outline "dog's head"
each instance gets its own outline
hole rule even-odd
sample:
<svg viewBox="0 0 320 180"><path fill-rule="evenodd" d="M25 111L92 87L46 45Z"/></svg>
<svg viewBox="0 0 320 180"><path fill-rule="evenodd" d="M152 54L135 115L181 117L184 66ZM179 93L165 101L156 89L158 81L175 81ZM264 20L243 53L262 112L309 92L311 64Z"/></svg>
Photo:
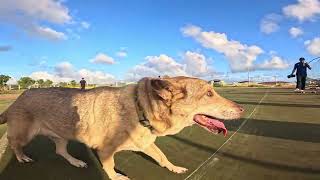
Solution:
<svg viewBox="0 0 320 180"><path fill-rule="evenodd" d="M227 131L221 120L239 119L244 110L237 104L222 97L216 93L212 86L205 81L200 79L184 77L175 77L171 78L164 78L162 79L144 78L138 82L138 100L143 110L146 117L155 130L156 135L160 135L176 134L185 127L196 123L197 124L211 132L217 133L222 131L225 135Z"/></svg>

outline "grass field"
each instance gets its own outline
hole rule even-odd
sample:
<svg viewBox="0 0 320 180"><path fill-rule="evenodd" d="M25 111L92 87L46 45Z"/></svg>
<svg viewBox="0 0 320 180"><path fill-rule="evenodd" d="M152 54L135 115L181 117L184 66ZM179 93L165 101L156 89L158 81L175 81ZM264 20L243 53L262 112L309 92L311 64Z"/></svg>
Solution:
<svg viewBox="0 0 320 180"><path fill-rule="evenodd" d="M227 137L213 135L196 126L186 128L178 135L159 138L156 143L173 163L190 169L186 174L180 175L175 174L161 167L151 159L143 154L131 152L122 152L116 155L116 169L121 172L136 180L182 180L186 179L195 180L251 180L300 179L320 180L320 95L310 94L295 94L289 89L243 88L217 88L218 92L223 96L239 103L247 110L242 120L226 122L229 133ZM53 143L43 137L39 137L26 147L26 152L37 162L30 164L18 164L14 157L0 175L0 180L98 180L106 178L99 164L81 143L70 142L68 149L74 156L86 161L89 166L86 170L73 167L66 161L55 154ZM0 113L14 100L15 97L0 95ZM1 125L0 131L5 130L5 125Z"/></svg>

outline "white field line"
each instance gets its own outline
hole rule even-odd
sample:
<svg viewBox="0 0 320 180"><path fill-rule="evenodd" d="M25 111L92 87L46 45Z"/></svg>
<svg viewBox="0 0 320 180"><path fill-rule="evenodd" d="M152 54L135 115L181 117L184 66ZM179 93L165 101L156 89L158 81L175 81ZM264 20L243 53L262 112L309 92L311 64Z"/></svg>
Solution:
<svg viewBox="0 0 320 180"><path fill-rule="evenodd" d="M207 163L208 163L209 160L211 160L211 158L217 154L219 150L225 146L238 131L242 128L255 112L257 108L266 97L268 94L268 90L267 90L264 95L260 100L258 104L256 105L254 109L250 114L242 123L236 131L221 145L210 157L201 164L188 176L183 180L187 180L188 179L193 175L203 166Z"/></svg>

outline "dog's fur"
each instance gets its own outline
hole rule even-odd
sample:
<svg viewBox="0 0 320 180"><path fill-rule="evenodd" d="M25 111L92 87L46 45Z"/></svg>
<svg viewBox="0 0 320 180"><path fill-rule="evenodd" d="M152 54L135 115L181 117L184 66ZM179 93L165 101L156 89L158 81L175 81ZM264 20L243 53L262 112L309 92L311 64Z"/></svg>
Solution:
<svg viewBox="0 0 320 180"><path fill-rule="evenodd" d="M19 162L31 162L32 160L23 153L22 148L36 135L46 135L55 142L57 154L61 155L73 165L79 167L85 167L86 163L74 158L67 152L66 147L68 140L77 140L92 148L96 149L105 171L111 179L128 179L127 177L117 174L114 170L114 154L123 150L141 151L154 159L162 166L176 173L184 173L187 169L173 165L154 143L158 136L172 135L177 133L187 126L194 124L193 117L197 114L203 114L220 119L235 119L239 118L243 110L240 106L219 96L207 82L196 78L180 77L159 79L144 78L135 85L131 85L119 88L105 87L84 91L73 89L56 88L42 89L34 89L26 91L0 116L0 123L8 122L8 140ZM152 129L142 125L139 121L144 116L150 123Z"/></svg>

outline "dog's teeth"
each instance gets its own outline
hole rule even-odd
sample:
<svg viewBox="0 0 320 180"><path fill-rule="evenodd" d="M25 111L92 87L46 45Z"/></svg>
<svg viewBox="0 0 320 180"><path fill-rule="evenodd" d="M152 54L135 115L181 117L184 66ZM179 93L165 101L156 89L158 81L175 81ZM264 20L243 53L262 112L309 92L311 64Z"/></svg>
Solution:
<svg viewBox="0 0 320 180"><path fill-rule="evenodd" d="M217 130L213 130L212 133L214 134L218 134L218 131Z"/></svg>

